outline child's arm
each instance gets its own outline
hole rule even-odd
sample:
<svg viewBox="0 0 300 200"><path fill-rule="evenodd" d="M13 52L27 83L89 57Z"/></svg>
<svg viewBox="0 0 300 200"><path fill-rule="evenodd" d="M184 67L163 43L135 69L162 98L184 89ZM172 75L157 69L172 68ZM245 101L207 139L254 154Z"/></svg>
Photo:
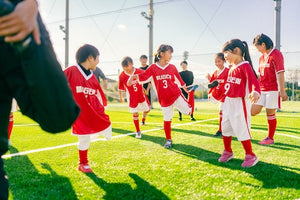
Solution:
<svg viewBox="0 0 300 200"><path fill-rule="evenodd" d="M284 84L284 71L282 71L278 73L278 80L279 84L280 96L282 99L282 101L286 101L288 98L288 97L285 91Z"/></svg>
<svg viewBox="0 0 300 200"><path fill-rule="evenodd" d="M123 103L125 102L122 95L122 90L119 90L120 101Z"/></svg>

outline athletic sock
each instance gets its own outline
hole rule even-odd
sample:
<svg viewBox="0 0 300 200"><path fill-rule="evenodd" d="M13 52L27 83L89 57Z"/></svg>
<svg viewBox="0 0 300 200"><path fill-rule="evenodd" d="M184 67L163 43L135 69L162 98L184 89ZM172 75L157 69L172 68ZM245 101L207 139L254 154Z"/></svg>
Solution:
<svg viewBox="0 0 300 200"><path fill-rule="evenodd" d="M219 114L219 131L222 132L221 124L222 120L222 111L220 111Z"/></svg>
<svg viewBox="0 0 300 200"><path fill-rule="evenodd" d="M267 115L268 123L268 137L273 140L276 128L277 122L276 115L274 114L272 115Z"/></svg>
<svg viewBox="0 0 300 200"><path fill-rule="evenodd" d="M223 138L224 149L229 152L232 152L231 144L232 138L232 136L226 137L228 136L222 136Z"/></svg>
<svg viewBox="0 0 300 200"><path fill-rule="evenodd" d="M249 139L250 140L241 141L242 144L245 150L246 155L247 154L251 154L249 155L255 156L255 155L252 150L251 140Z"/></svg>
<svg viewBox="0 0 300 200"><path fill-rule="evenodd" d="M137 115L133 115L133 120L136 130L136 132L139 132L140 131L139 122L139 116Z"/></svg>
<svg viewBox="0 0 300 200"><path fill-rule="evenodd" d="M88 164L88 149L86 150L79 150L79 164L86 164L84 165Z"/></svg>
<svg viewBox="0 0 300 200"><path fill-rule="evenodd" d="M9 118L8 133L8 138L9 140L12 132L14 120L14 118L12 114Z"/></svg>
<svg viewBox="0 0 300 200"><path fill-rule="evenodd" d="M167 140L171 140L171 121L164 121L164 127L165 135Z"/></svg>

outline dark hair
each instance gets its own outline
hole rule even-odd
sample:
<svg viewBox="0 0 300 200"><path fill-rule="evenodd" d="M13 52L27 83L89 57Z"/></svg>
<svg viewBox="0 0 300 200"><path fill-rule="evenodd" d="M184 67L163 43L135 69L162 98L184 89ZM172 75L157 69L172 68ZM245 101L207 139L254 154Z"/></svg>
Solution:
<svg viewBox="0 0 300 200"><path fill-rule="evenodd" d="M223 53L222 52L218 52L220 53L215 54L215 58L219 58L223 60L224 62L225 60L225 58Z"/></svg>
<svg viewBox="0 0 300 200"><path fill-rule="evenodd" d="M147 59L149 58L145 55L142 55L141 54L140 59Z"/></svg>
<svg viewBox="0 0 300 200"><path fill-rule="evenodd" d="M154 62L158 62L160 58L160 54L161 52L165 52L169 50L173 53L173 47L169 45L163 44L161 45L160 45L157 51L154 55Z"/></svg>
<svg viewBox="0 0 300 200"><path fill-rule="evenodd" d="M249 52L247 43L238 39L233 39L225 43L223 47L222 52L224 52L228 51L233 52L235 48L239 48L241 50L242 54L241 56L245 59L244 60L248 61L251 66L254 73L257 78L259 78L258 77L253 67Z"/></svg>
<svg viewBox="0 0 300 200"><path fill-rule="evenodd" d="M122 67L127 67L129 63L133 63L133 62L132 58L127 56L128 57L124 57L121 62Z"/></svg>
<svg viewBox="0 0 300 200"><path fill-rule="evenodd" d="M253 44L256 45L262 45L262 43L265 43L267 51L268 50L273 48L273 41L266 35L262 33L262 34L256 36L253 40Z"/></svg>
<svg viewBox="0 0 300 200"><path fill-rule="evenodd" d="M76 60L78 64L79 62L79 64L86 61L87 60L89 56L93 56L94 59L96 59L96 57L100 55L98 49L95 47L91 45L87 44L86 44L82 46L77 50L76 55Z"/></svg>
<svg viewBox="0 0 300 200"><path fill-rule="evenodd" d="M187 61L183 61L179 64L181 65L184 64L188 65Z"/></svg>

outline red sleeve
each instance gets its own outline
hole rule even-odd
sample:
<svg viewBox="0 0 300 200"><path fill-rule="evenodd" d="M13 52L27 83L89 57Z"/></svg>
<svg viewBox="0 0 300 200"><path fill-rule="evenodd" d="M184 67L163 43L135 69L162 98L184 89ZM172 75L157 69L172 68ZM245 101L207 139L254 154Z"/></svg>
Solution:
<svg viewBox="0 0 300 200"><path fill-rule="evenodd" d="M122 76L122 72L119 77L119 88L117 89L121 90L125 90L124 84Z"/></svg>
<svg viewBox="0 0 300 200"><path fill-rule="evenodd" d="M284 67L284 59L282 54L279 50L276 55L275 57L274 55L273 62L274 60L275 69L277 73L285 70Z"/></svg>
<svg viewBox="0 0 300 200"><path fill-rule="evenodd" d="M174 74L176 78L179 82L182 87L186 85L184 81L182 79L178 71L174 65L173 68Z"/></svg>
<svg viewBox="0 0 300 200"><path fill-rule="evenodd" d="M149 82L148 80L151 78L153 73L152 74L153 65L152 65L149 67L144 71L142 73L138 74L138 81L142 83L145 82Z"/></svg>
<svg viewBox="0 0 300 200"><path fill-rule="evenodd" d="M246 79L247 77L248 85L249 93L253 92L251 91L255 91L260 94L261 94L260 86L258 81L250 65L251 64L244 66L245 71Z"/></svg>

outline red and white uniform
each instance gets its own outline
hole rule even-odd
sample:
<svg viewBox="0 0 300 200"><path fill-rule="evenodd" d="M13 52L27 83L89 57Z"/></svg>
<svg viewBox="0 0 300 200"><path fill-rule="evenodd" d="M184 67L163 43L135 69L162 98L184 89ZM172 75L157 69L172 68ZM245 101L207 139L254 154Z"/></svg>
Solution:
<svg viewBox="0 0 300 200"><path fill-rule="evenodd" d="M229 70L228 77L224 87L225 91L225 98L223 110L222 129L222 134L228 137L234 135L238 138L239 141L243 141L251 139L250 131L251 125L251 115L250 111L251 107L251 103L248 98L248 94L254 91L260 94L260 89L258 81L250 65L246 60L233 67Z"/></svg>
<svg viewBox="0 0 300 200"><path fill-rule="evenodd" d="M217 80L219 84L215 87L210 89L208 95L209 93L210 100L211 98L213 102L215 101L219 101L223 102L224 100L224 92L225 92L224 88L228 75L229 69L225 67L224 67L221 72L217 72L219 71L217 70L213 73L211 77L210 82Z"/></svg>
<svg viewBox="0 0 300 200"><path fill-rule="evenodd" d="M172 105L179 96L181 96L182 92L179 88L185 85L176 68L173 64L168 64L164 67L159 66L156 62L155 64L150 65L148 69L144 71L144 73L138 75L138 80L143 83L146 82L152 81L154 82L153 86L156 91L158 96L158 100L162 107L166 107Z"/></svg>
<svg viewBox="0 0 300 200"><path fill-rule="evenodd" d="M278 50L277 49L273 49L268 55L262 55L259 60L259 73L260 75L259 82L261 89L261 91L278 91L277 74L280 72L285 71L284 66L284 61L282 53Z"/></svg>
<svg viewBox="0 0 300 200"><path fill-rule="evenodd" d="M277 49L273 49L268 53L270 54L264 54L260 57L259 62L259 72L260 76L259 80L260 86L262 92L261 97L257 103L255 104L263 106L267 108L272 109L280 108L281 100L278 90L279 90L278 85L277 77L279 72L283 72L285 71L284 66L284 61L282 53L278 50Z"/></svg>
<svg viewBox="0 0 300 200"><path fill-rule="evenodd" d="M109 131L111 135L111 123L107 114L105 114L105 107L107 103L105 96L101 87L97 79L93 73L87 76L78 65L76 66L72 66L67 68L64 72L67 78L75 100L80 107L81 111L79 116L72 126L72 134L77 135L81 135L102 134L106 135Z"/></svg>
<svg viewBox="0 0 300 200"><path fill-rule="evenodd" d="M147 111L151 108L149 108L150 105L148 101L143 92L143 86L139 84L137 80L135 80L131 86L128 86L127 83L128 79L130 78L131 74L127 74L124 70L119 76L119 90L126 91L126 95L129 105L130 108L144 107L145 106L139 106L139 104L145 104L147 109L145 110L137 110L140 111ZM133 74L140 74L144 72L144 70L140 69L134 68Z"/></svg>
<svg viewBox="0 0 300 200"><path fill-rule="evenodd" d="M179 87L185 86L185 84L176 68L173 64L168 64L164 67L160 66L156 63L149 66L142 74L138 74L138 82L145 83L151 81L155 91L157 92L158 100L162 108L164 116L164 121L170 121L173 116L173 105L181 112L184 114L191 114L191 107L183 96L181 91Z"/></svg>

